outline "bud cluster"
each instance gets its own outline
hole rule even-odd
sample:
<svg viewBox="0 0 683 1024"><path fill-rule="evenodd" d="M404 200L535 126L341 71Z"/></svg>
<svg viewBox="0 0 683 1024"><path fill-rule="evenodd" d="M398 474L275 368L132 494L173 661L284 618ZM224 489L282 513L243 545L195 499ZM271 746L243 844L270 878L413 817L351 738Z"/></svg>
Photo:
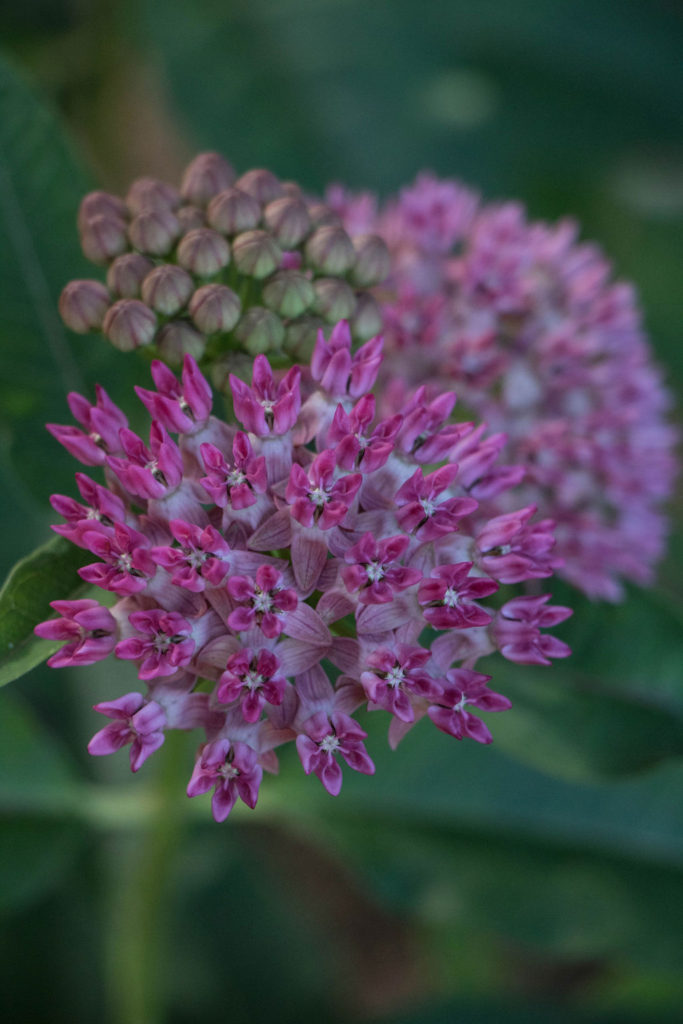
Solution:
<svg viewBox="0 0 683 1024"><path fill-rule="evenodd" d="M462 184L421 173L415 183L379 208L371 194L351 195L338 185L327 192L327 200L350 230L377 233L387 240L392 256L392 274L381 294L387 352L382 389L384 411L401 410L407 389L420 382L435 392L452 385L467 410L508 435L505 457L526 469L523 497L557 522L558 551L564 559L563 576L592 597L618 601L623 596L622 579L644 584L652 582L654 564L663 552L668 523L660 505L670 495L677 464L673 452L677 435L666 419L671 401L651 354L632 286L611 280L611 267L595 244L577 242L577 227L567 220L554 225L528 221L521 204L483 204ZM504 512L508 502L505 495L492 508Z"/></svg>
<svg viewBox="0 0 683 1024"><path fill-rule="evenodd" d="M88 194L81 203L78 222L83 251L92 262L106 267L106 284L93 280L71 281L60 296L60 312L67 326L79 333L101 330L114 346L125 351L148 346L168 363L181 363L185 354L212 362L217 383L227 382L226 364L234 353L285 355L287 362L310 355L318 327L347 318L355 341L365 341L381 329L379 306L368 290L385 279L390 269L386 243L371 233L348 235L335 213L323 203L307 199L296 184L279 181L270 171L255 168L238 178L230 165L217 153L202 153L186 169L179 189L150 177L134 181L124 199L99 191Z"/></svg>
<svg viewBox="0 0 683 1024"><path fill-rule="evenodd" d="M388 713L392 747L423 717L454 738L489 743L492 736L479 713L506 710L510 701L487 687L491 677L475 668L479 659L496 651L516 662L541 665L569 653L565 644L544 630L568 617L569 609L548 605L548 596L516 596L512 584L549 577L557 566L551 521L537 518L533 506L491 517L483 506L519 482L520 470L497 463L504 439L468 422L451 422L454 394L426 398L423 387L407 398L402 412L378 420L372 389L380 366L382 340L375 336L352 355L350 326L342 321L327 340L320 330L309 365L275 373L262 353L254 359L252 383L230 376L236 426L213 417L211 390L191 354L184 357L181 381L161 361L151 363L156 390L135 389L153 419L148 442L135 434L101 387L93 404L73 393L68 402L80 427L51 426L52 434L85 465L103 469L104 485L77 473L80 500L56 494L51 503L64 520L55 530L96 557L79 575L117 598L110 609L91 599L52 602L59 617L37 626L38 635L66 643L49 662L56 666L89 664L112 655L136 664L141 689L95 707L111 721L90 741L90 752L99 756L128 745L134 772L163 742L168 728L204 730L187 793L192 796L213 790L213 817L223 821L239 798L254 807L264 770L276 771L275 747L293 740L305 774L315 774L330 794L340 793L343 765L368 775L375 770L354 712L363 707Z"/></svg>

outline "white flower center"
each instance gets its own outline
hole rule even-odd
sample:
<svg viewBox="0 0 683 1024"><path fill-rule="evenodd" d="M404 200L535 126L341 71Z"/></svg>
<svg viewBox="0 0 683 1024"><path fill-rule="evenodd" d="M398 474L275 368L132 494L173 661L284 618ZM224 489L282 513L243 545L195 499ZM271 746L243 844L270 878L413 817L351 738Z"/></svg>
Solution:
<svg viewBox="0 0 683 1024"><path fill-rule="evenodd" d="M420 503L425 513L428 518L434 515L437 507L435 502L431 499L427 498L420 499Z"/></svg>
<svg viewBox="0 0 683 1024"><path fill-rule="evenodd" d="M392 687L397 687L405 680L405 674L403 670L399 665L396 665L391 668L386 677L386 684Z"/></svg>
<svg viewBox="0 0 683 1024"><path fill-rule="evenodd" d="M158 633L154 635L153 645L155 650L160 654L166 653L171 643L171 639L166 633Z"/></svg>
<svg viewBox="0 0 683 1024"><path fill-rule="evenodd" d="M273 600L270 593L261 591L257 589L253 599L253 606L256 612L267 612L271 610L273 606Z"/></svg>
<svg viewBox="0 0 683 1024"><path fill-rule="evenodd" d="M263 676L253 671L249 671L244 678L244 685L252 691L258 689L262 684L264 680Z"/></svg>
<svg viewBox="0 0 683 1024"><path fill-rule="evenodd" d="M126 572L130 572L132 568L132 556L128 553L123 553L118 557L117 561L117 565L122 571Z"/></svg>
<svg viewBox="0 0 683 1024"><path fill-rule="evenodd" d="M263 399L261 403L263 409L266 414L272 414L275 402L273 400Z"/></svg>
<svg viewBox="0 0 683 1024"><path fill-rule="evenodd" d="M457 591L449 587L446 591L443 598L443 604L448 607L455 607L459 602L459 595Z"/></svg>
<svg viewBox="0 0 683 1024"><path fill-rule="evenodd" d="M227 482L228 486L235 486L244 483L246 479L246 476L239 469L235 468L229 472L227 478Z"/></svg>
<svg viewBox="0 0 683 1024"><path fill-rule="evenodd" d="M328 501L328 496L324 489L319 486L309 492L309 498L313 504L319 507L323 506Z"/></svg>
<svg viewBox="0 0 683 1024"><path fill-rule="evenodd" d="M226 763L218 769L218 774L222 775L227 781L229 781L237 777L240 773L233 763Z"/></svg>
<svg viewBox="0 0 683 1024"><path fill-rule="evenodd" d="M468 703L470 703L466 696L462 694L460 699L457 704L455 704L453 708L454 712L458 712L462 711Z"/></svg>
<svg viewBox="0 0 683 1024"><path fill-rule="evenodd" d="M329 734L323 738L319 745L321 750L327 753L333 753L339 748L340 744L339 739L334 734Z"/></svg>
<svg viewBox="0 0 683 1024"><path fill-rule="evenodd" d="M384 570L381 564L375 561L374 561L365 565L365 569L367 577L370 582L375 582L381 580L385 574Z"/></svg>

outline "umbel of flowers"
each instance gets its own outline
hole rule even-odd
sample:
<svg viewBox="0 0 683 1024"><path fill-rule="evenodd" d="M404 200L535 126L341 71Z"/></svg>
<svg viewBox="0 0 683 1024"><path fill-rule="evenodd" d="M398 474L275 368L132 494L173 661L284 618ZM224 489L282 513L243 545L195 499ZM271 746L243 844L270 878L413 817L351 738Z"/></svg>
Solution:
<svg viewBox="0 0 683 1024"><path fill-rule="evenodd" d="M452 385L467 410L508 436L504 457L525 468L523 490L513 493L556 521L557 550L564 560L563 576L592 597L618 601L623 595L622 579L648 585L665 543L667 520L660 507L671 491L676 466L673 451L677 436L665 417L671 401L652 358L632 286L612 279L610 266L596 244L577 242L577 227L568 220L554 225L528 221L520 203L480 204L477 196L457 182L420 174L414 184L379 208L371 194L351 195L338 186L330 189L326 198L350 232L381 234L393 254L391 279L377 293L382 300L387 357L384 365L383 412L402 408L406 387L427 383L429 395ZM501 511L509 507L509 494L498 495L492 509Z"/></svg>
<svg viewBox="0 0 683 1024"><path fill-rule="evenodd" d="M81 203L78 222L83 251L92 262L106 267L106 284L96 280L73 281L64 288L59 309L68 327L80 333L100 330L120 350L145 348L178 365L186 353L213 366L215 381L226 385L231 356L236 353L280 355L288 365L303 352L309 358L318 326L348 319L355 342L365 341L381 329L379 306L367 289L383 280L389 272L389 256L385 243L375 235L356 234L351 238L329 206L305 197L295 183L284 183L266 169L252 169L238 178L229 163L216 153L202 153L187 167L179 188L148 177L134 181L124 199L99 190L88 194Z"/></svg>
<svg viewBox="0 0 683 1024"><path fill-rule="evenodd" d="M387 713L392 747L423 716L456 739L492 740L480 712L507 710L510 701L488 687L490 677L477 669L477 660L496 651L512 661L538 665L569 654L566 645L545 630L567 618L570 609L548 605L548 595L500 597L500 586L549 577L556 566L551 523L527 507L490 518L482 506L517 483L518 471L497 461L504 437L486 436L471 423L451 423L452 393L426 400L422 387L407 398L402 413L378 419L372 389L380 365L382 340L375 336L352 355L349 325L341 322L327 341L320 331L309 366L274 373L265 355L255 357L251 383L230 377L236 425L212 417L212 391L191 355L185 357L180 381L161 361L151 364L156 390L136 389L153 420L148 441L137 436L101 387L93 404L73 393L68 404L80 426L50 426L53 435L86 466L102 468L104 484L78 472L79 499L55 494L51 502L64 521L54 529L95 556L80 572L82 579L117 596L111 608L92 598L52 602L58 617L36 627L38 635L66 643L49 661L54 666L90 664L111 655L137 664L140 690L95 706L109 721L90 742L91 754L108 754L128 744L134 772L163 742L167 729L201 729L203 737L187 790L190 796L213 790L213 816L223 821L239 798L253 808L264 771L276 771L275 747L294 740L305 773L317 775L329 794L340 793L343 765L368 775L375 770L354 712L363 707Z"/></svg>

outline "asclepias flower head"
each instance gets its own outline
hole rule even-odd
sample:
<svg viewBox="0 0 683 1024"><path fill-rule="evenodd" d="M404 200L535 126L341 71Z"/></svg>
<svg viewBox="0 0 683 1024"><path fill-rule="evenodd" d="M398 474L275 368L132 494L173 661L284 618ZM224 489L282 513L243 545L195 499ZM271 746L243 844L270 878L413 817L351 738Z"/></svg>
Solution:
<svg viewBox="0 0 683 1024"><path fill-rule="evenodd" d="M67 522L54 528L94 556L79 572L84 580L115 596L109 608L92 599L52 602L58 617L36 627L37 634L66 642L50 662L56 666L87 664L112 656L136 664L141 689L95 707L111 721L90 741L91 754L104 755L130 744L134 772L162 743L168 729L199 729L203 735L187 791L191 797L212 790L213 814L221 822L238 800L255 807L264 771L277 770L276 747L293 740L305 773L315 775L330 794L339 794L345 769L372 775L374 768L356 712L363 708L387 714L392 747L422 718L459 740L492 741L480 713L504 711L510 704L474 666L481 657L495 653L521 663L545 664L570 652L560 639L547 632L571 612L508 587L551 576L560 563L553 549L552 524L527 504L495 517L487 510L492 495L507 495L512 505L519 472L496 461L505 440L469 422L452 422L453 395L426 396L423 388L408 398L403 412L378 417L372 389L380 367L382 340L376 336L352 353L350 327L341 321L326 338L321 330L309 364L278 372L263 354L256 355L249 379L230 377L235 424L213 416L211 390L192 356L186 354L180 380L158 362L151 364L156 390L136 389L153 420L148 440L136 435L100 391L96 407L77 395L69 400L84 430L52 428L54 436L87 466L93 465L91 408L100 408L119 431L98 448L103 482L77 473L81 502L58 495L52 502Z"/></svg>

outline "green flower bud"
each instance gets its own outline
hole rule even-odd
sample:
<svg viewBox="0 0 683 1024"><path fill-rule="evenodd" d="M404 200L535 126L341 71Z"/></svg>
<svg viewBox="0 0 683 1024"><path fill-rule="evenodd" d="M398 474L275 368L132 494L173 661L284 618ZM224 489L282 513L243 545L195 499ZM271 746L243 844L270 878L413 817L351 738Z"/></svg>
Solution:
<svg viewBox="0 0 683 1024"><path fill-rule="evenodd" d="M314 281L315 297L314 310L328 322L334 324L344 319L349 319L356 310L356 298L352 289L343 279L334 278L321 278Z"/></svg>
<svg viewBox="0 0 683 1024"><path fill-rule="evenodd" d="M305 249L307 260L315 269L329 275L343 275L353 266L356 256L353 246L349 237L343 229L332 225L318 227L308 240Z"/></svg>
<svg viewBox="0 0 683 1024"><path fill-rule="evenodd" d="M309 363L317 337L317 331L325 325L319 317L300 317L286 328L286 335L283 347L295 362Z"/></svg>
<svg viewBox="0 0 683 1024"><path fill-rule="evenodd" d="M135 248L144 253L157 256L164 256L172 249L181 230L177 217L167 208L162 207L157 209L147 209L136 216L128 227L128 235L131 242Z"/></svg>
<svg viewBox="0 0 683 1024"><path fill-rule="evenodd" d="M385 281L391 271L391 258L386 244L383 239L371 233L353 237L353 245L356 252L356 261L351 273L351 278L355 284L365 287L371 287Z"/></svg>
<svg viewBox="0 0 683 1024"><path fill-rule="evenodd" d="M281 187L284 195L299 199L303 198L303 193L301 187L296 182L290 181L281 182Z"/></svg>
<svg viewBox="0 0 683 1024"><path fill-rule="evenodd" d="M175 213L181 226L181 230L184 235L192 230L206 226L206 219L204 213L200 208L190 205L180 207Z"/></svg>
<svg viewBox="0 0 683 1024"><path fill-rule="evenodd" d="M134 252L124 254L116 258L111 264L107 272L107 285L111 292L121 298L139 298L142 282L147 275L154 267L154 263L140 254Z"/></svg>
<svg viewBox="0 0 683 1024"><path fill-rule="evenodd" d="M276 176L271 172L265 169L252 169L241 176L235 183L237 187L249 194L263 206L283 195L282 185Z"/></svg>
<svg viewBox="0 0 683 1024"><path fill-rule="evenodd" d="M125 203L118 197L103 191L99 190L88 193L79 204L77 224L80 232L85 231L94 217L102 215L111 218L123 220L127 219L127 211Z"/></svg>
<svg viewBox="0 0 683 1024"><path fill-rule="evenodd" d="M126 195L126 205L132 214L136 215L148 210L175 210L180 202L180 194L176 188L162 181L149 177L144 177L133 181Z"/></svg>
<svg viewBox="0 0 683 1024"><path fill-rule="evenodd" d="M281 350L285 334L285 330L281 320L271 311L260 307L251 307L241 319L235 330L235 335L249 354L254 355L276 352Z"/></svg>
<svg viewBox="0 0 683 1024"><path fill-rule="evenodd" d="M231 330L239 320L241 309L241 303L239 297L228 287L218 284L207 284L196 290L189 304L189 312L196 327L205 335L211 335L215 333L225 333Z"/></svg>
<svg viewBox="0 0 683 1024"><path fill-rule="evenodd" d="M373 296L367 292L357 292L356 297L356 311L350 318L349 322L353 339L361 342L366 341L382 332L383 326L383 320L380 306Z"/></svg>
<svg viewBox="0 0 683 1024"><path fill-rule="evenodd" d="M84 254L88 259L97 264L105 264L128 249L128 241L126 233L126 222L119 218L108 214L99 214L90 218L87 225L81 233L81 244Z"/></svg>
<svg viewBox="0 0 683 1024"><path fill-rule="evenodd" d="M178 246L177 254L178 262L191 273L201 278L212 277L230 263L230 248L225 238L217 232L209 228L200 228L191 231L182 238Z"/></svg>
<svg viewBox="0 0 683 1024"><path fill-rule="evenodd" d="M263 290L263 299L267 306L282 317L289 319L298 317L312 305L315 299L315 292L312 282L305 276L296 270L284 270L277 273L268 281Z"/></svg>
<svg viewBox="0 0 683 1024"><path fill-rule="evenodd" d="M144 279L141 290L143 301L157 312L165 316L172 316L182 309L187 303L194 291L194 282L190 275L180 267L172 264L162 264L151 271Z"/></svg>
<svg viewBox="0 0 683 1024"><path fill-rule="evenodd" d="M282 255L280 248L266 231L259 230L253 230L238 235L233 242L233 255L235 263L241 273L260 279L267 277L279 266Z"/></svg>
<svg viewBox="0 0 683 1024"><path fill-rule="evenodd" d="M206 338L187 322L178 320L169 322L162 327L157 335L157 349L160 356L165 360L176 365L182 363L184 356L188 354L197 360L202 359L206 346Z"/></svg>
<svg viewBox="0 0 683 1024"><path fill-rule="evenodd" d="M264 211L264 222L280 246L285 249L291 249L298 245L307 235L311 227L311 221L305 203L301 200L287 195L268 204Z"/></svg>
<svg viewBox="0 0 683 1024"><path fill-rule="evenodd" d="M322 202L310 202L307 207L311 223L316 227L330 226L341 227L341 218L328 206Z"/></svg>
<svg viewBox="0 0 683 1024"><path fill-rule="evenodd" d="M184 173L181 184L181 196L187 202L200 207L205 207L214 196L231 186L235 178L235 173L232 167L219 153L207 152L199 155L189 164Z"/></svg>
<svg viewBox="0 0 683 1024"><path fill-rule="evenodd" d="M261 217L261 208L258 202L249 194L237 188L233 187L222 192L211 200L207 212L207 218L210 225L215 229L229 236L258 227Z"/></svg>
<svg viewBox="0 0 683 1024"><path fill-rule="evenodd" d="M59 301L59 310L62 318L67 327L79 334L85 334L92 330L100 328L110 303L110 297L107 288L100 282L92 280L76 280L71 282L63 289Z"/></svg>
<svg viewBox="0 0 683 1024"><path fill-rule="evenodd" d="M102 327L103 332L116 347L123 351L128 351L150 344L153 340L156 332L157 320L156 314L142 302L135 299L122 299L113 304L105 315Z"/></svg>

